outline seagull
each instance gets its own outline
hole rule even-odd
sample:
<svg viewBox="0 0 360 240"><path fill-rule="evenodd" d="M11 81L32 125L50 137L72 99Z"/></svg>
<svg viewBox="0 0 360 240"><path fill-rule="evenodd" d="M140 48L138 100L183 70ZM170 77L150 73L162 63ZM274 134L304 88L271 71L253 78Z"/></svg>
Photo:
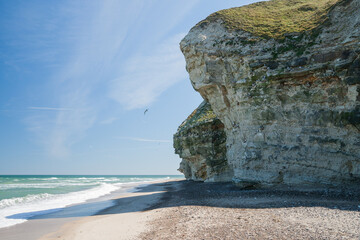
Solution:
<svg viewBox="0 0 360 240"><path fill-rule="evenodd" d="M147 108L144 112L144 116L148 111L148 110Z"/></svg>

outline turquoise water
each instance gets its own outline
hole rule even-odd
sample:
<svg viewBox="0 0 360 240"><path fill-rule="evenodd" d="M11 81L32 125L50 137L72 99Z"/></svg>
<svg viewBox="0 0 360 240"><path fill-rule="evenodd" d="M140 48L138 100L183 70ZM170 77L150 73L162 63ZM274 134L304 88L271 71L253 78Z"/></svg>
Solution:
<svg viewBox="0 0 360 240"><path fill-rule="evenodd" d="M32 217L36 214L48 213L48 211L58 211L68 205L82 203L90 199L95 199L106 195L118 190L124 188L131 183L150 183L151 181L182 178L184 176L178 175L8 175L4 176L0 176L0 228L9 226L23 222L28 218ZM23 219L13 219L11 216L22 214L27 217ZM33 214L23 214L31 211Z"/></svg>

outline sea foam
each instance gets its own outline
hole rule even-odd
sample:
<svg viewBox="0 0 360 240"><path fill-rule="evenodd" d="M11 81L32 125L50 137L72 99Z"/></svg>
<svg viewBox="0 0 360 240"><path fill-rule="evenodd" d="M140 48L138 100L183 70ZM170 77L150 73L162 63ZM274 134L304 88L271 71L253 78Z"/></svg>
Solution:
<svg viewBox="0 0 360 240"><path fill-rule="evenodd" d="M88 200L100 197L110 193L121 188L122 183L112 184L102 183L101 185L91 189L63 194L49 194L45 193L28 195L20 198L16 198L4 199L0 201L0 228L6 227L25 222L28 219L37 215L50 213L62 210L65 207L69 205L82 203Z"/></svg>

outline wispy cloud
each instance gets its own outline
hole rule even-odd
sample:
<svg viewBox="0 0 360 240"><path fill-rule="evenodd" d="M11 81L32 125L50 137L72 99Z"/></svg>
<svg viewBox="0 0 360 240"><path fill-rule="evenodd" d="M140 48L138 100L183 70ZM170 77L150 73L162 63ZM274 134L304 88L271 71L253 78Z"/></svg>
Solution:
<svg viewBox="0 0 360 240"><path fill-rule="evenodd" d="M61 38L72 39L66 43L71 44L66 51L70 53L60 70L55 73L49 84L52 90L56 89L56 94L52 100L59 107L43 106L32 106L28 108L32 113L27 120L30 130L36 134L44 145L51 156L61 158L67 156L73 144L82 139L88 129L92 128L106 105L113 104L113 99L127 110L145 107L155 102L161 94L176 83L187 78L184 60L178 45L185 33L168 35L194 5L195 0L182 3L167 4L173 7L172 12L163 12L168 20L155 18L162 24L151 31L143 28L153 27L148 18L154 17L153 9L162 6L162 1L151 2L143 0L122 1L112 0L105 0L90 4L86 11L77 12L79 8L73 8L69 14L74 14L74 20L67 33L61 30ZM110 124L118 119L116 115L104 120L97 120L101 124ZM140 141L171 142L166 140L157 140L133 138L134 141ZM149 38L139 42L139 38ZM177 12L176 8L182 9Z"/></svg>
<svg viewBox="0 0 360 240"><path fill-rule="evenodd" d="M112 117L101 121L100 120L100 124L106 125L107 124L111 124L117 120L119 119L115 117Z"/></svg>
<svg viewBox="0 0 360 240"><path fill-rule="evenodd" d="M105 83L107 69L111 64L113 59L119 52L121 45L127 34L132 22L136 20L136 16L141 11L141 7L137 4L141 1L133 1L130 3L123 3L111 0L91 4L87 14L80 13L73 9L72 12L75 16L82 16L74 21L72 26L64 37L74 38L73 42L71 54L67 57L67 61L59 71L54 73L51 84L51 88L56 89L56 94L53 101L56 101L59 107L29 107L30 110L48 110L41 113L36 113L28 118L29 129L36 134L44 145L47 151L52 157L61 158L68 156L71 146L82 138L87 130L93 126L100 110L102 100L94 94L99 88L99 83ZM127 24L119 24L122 20L127 20ZM124 11L122 7L130 12Z"/></svg>
<svg viewBox="0 0 360 240"><path fill-rule="evenodd" d="M186 35L183 33L181 34L177 34L168 39L165 40L155 48L151 55L138 55L131 58L127 62L123 67L121 76L113 80L110 86L110 91L109 96L120 103L127 109L131 109L142 108L148 106L154 102L160 94L179 81L186 79L185 63L182 55L179 49L179 41Z"/></svg>
<svg viewBox="0 0 360 240"><path fill-rule="evenodd" d="M138 138L128 137L115 137L118 139L130 140L140 142L150 142L165 143L171 143L173 142L169 140L165 140L151 139Z"/></svg>
<svg viewBox="0 0 360 240"><path fill-rule="evenodd" d="M43 110L58 111L73 111L76 109L70 108L63 108L47 107L28 107L29 110Z"/></svg>

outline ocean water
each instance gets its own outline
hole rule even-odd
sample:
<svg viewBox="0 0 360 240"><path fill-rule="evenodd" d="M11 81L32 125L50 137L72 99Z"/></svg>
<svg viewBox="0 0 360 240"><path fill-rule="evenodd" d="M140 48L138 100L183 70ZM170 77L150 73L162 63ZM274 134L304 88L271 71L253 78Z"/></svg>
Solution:
<svg viewBox="0 0 360 240"><path fill-rule="evenodd" d="M31 175L7 175L5 176L0 176L0 228L6 227L25 222L27 219L36 217L40 215L61 211L64 207L75 204L83 203L91 199L95 199L109 195L114 192L123 189L130 190L128 186L134 186L134 184L147 184L153 181L160 180L182 178L182 176L174 175L107 175L103 176L77 175Z"/></svg>

